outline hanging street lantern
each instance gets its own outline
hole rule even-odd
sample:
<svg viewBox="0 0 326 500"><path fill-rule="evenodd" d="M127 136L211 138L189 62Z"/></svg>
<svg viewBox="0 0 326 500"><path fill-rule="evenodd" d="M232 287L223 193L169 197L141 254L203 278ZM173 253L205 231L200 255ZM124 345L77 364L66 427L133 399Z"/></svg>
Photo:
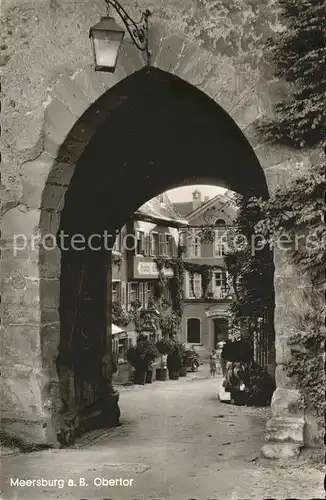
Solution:
<svg viewBox="0 0 326 500"><path fill-rule="evenodd" d="M95 67L95 71L114 72L115 70L117 60L120 47L122 43L125 33L123 29L119 27L113 17L102 17L100 22L91 28L90 29L90 36L93 47Z"/></svg>
<svg viewBox="0 0 326 500"><path fill-rule="evenodd" d="M95 65L95 71L100 71L114 73L116 66L119 52L124 38L125 32L116 22L114 18L109 16L109 12L110 6L114 8L123 22L134 44L140 51L145 52L147 65L150 65L150 53L148 47L148 19L151 14L147 9L143 14L139 22L134 22L121 5L115 0L105 0L107 7L107 16L101 18L100 22L90 28L89 35L91 40Z"/></svg>

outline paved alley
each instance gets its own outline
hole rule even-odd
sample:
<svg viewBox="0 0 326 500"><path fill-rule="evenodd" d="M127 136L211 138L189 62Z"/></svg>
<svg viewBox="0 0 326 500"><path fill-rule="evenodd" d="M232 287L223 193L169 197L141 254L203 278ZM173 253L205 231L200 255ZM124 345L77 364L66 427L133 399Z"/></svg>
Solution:
<svg viewBox="0 0 326 500"><path fill-rule="evenodd" d="M219 402L217 398L217 390L220 379L204 379L205 367L196 375L190 374L184 379L156 383L142 387L133 386L121 389L120 403L122 415L122 426L111 430L94 432L84 437L71 449L45 451L6 457L3 465L2 500L17 499L135 500L163 499L167 500L250 499L277 498L324 498L322 471L304 465L296 467L260 459L260 450L263 443L265 423L269 410L237 407ZM9 486L10 479L43 479L44 486ZM46 481L57 479L56 486L46 485ZM115 486L109 486L109 479L114 480Z"/></svg>

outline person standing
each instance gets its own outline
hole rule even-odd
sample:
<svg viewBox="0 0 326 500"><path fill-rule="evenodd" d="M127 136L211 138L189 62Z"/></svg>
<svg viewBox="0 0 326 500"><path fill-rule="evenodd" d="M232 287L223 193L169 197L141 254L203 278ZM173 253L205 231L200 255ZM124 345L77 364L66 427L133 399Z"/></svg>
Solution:
<svg viewBox="0 0 326 500"><path fill-rule="evenodd" d="M211 376L215 377L216 376L217 364L217 358L216 351L213 349L212 353L210 357L210 372Z"/></svg>

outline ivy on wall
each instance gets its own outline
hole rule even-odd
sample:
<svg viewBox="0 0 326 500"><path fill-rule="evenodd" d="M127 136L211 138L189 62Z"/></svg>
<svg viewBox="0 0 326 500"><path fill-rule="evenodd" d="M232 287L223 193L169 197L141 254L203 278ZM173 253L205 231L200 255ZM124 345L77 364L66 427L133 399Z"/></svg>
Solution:
<svg viewBox="0 0 326 500"><path fill-rule="evenodd" d="M324 66L324 3L317 0L277 0L282 10L282 19L286 27L268 45L265 54L266 60L274 70L275 77L284 79L288 84L288 91L275 106L275 120L267 122L261 122L258 129L265 141L286 145L297 150L304 148L306 156L310 158L309 174L299 179L286 189L278 192L267 202L260 203L264 215L261 222L257 227L257 231L278 239L282 233L290 243L287 252L290 260L295 264L309 287L304 308L298 312L298 320L295 331L291 332L289 343L291 347L292 357L288 366L288 374L296 379L303 396L304 407L315 413L321 431L318 437L322 437L324 430L325 394L325 373L324 369L325 355L325 299L323 287L326 266L325 195L326 188L323 143L325 137L323 116L324 116L325 75Z"/></svg>
<svg viewBox="0 0 326 500"><path fill-rule="evenodd" d="M172 309L181 319L183 308L182 303L184 296L184 272L187 271L190 275L190 280L194 297L194 274L200 274L202 281L202 296L196 298L203 298L204 300L208 300L208 287L212 277L212 272L215 270L221 270L225 272L224 268L218 265L198 264L185 261L182 257L182 249L179 249L179 257L160 257L155 260L159 273L157 292L157 298L159 299L168 285L169 284L171 295ZM173 270L173 277L168 281L163 270L169 268Z"/></svg>
<svg viewBox="0 0 326 500"><path fill-rule="evenodd" d="M289 343L291 347L292 357L288 366L288 374L295 378L303 396L305 408L316 414L320 429L320 438L324 429L325 393L324 351L325 337L325 314L326 310L323 286L325 278L326 257L325 252L326 235L324 194L326 190L326 183L323 165L319 163L311 166L309 174L293 182L289 189L277 193L267 201L258 201L264 215L256 227L256 231L265 235L266 239L272 234L272 241L281 237L290 243L286 251L289 261L295 264L299 272L306 281L308 291L305 295L305 308L298 311L297 328L291 332ZM251 202L256 205L257 200Z"/></svg>
<svg viewBox="0 0 326 500"><path fill-rule="evenodd" d="M122 261L122 257L121 254L112 252L112 265L116 266L118 269L119 270L120 270Z"/></svg>

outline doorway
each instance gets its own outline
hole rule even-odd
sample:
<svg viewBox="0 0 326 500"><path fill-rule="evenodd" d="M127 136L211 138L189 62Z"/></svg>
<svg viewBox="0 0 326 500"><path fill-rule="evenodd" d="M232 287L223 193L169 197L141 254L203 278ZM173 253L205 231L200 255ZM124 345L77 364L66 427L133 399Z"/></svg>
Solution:
<svg viewBox="0 0 326 500"><path fill-rule="evenodd" d="M214 338L214 348L217 348L217 344L222 341L226 341L228 340L229 330L229 323L227 318L217 317L218 318L213 318Z"/></svg>

